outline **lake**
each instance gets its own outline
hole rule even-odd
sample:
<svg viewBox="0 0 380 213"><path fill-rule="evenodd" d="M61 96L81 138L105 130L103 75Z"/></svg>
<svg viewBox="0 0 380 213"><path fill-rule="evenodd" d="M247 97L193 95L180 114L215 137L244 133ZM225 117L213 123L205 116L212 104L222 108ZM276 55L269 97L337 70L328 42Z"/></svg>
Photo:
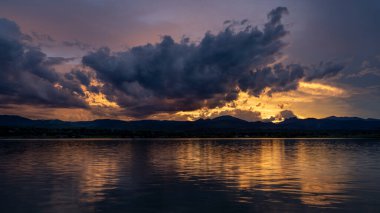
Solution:
<svg viewBox="0 0 380 213"><path fill-rule="evenodd" d="M89 139L77 140L61 139L59 140L0 140L0 212L164 212L346 212L380 212L380 139L137 139L133 140Z"/></svg>

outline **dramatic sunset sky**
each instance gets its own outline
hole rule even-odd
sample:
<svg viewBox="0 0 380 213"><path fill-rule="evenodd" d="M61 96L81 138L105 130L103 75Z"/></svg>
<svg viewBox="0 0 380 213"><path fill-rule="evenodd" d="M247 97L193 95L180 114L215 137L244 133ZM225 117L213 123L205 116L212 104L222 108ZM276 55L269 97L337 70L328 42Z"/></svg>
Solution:
<svg viewBox="0 0 380 213"><path fill-rule="evenodd" d="M380 118L380 0L190 0L0 0L0 114L20 115L36 119L89 120L105 118L130 120L139 119L192 120L223 115L231 115L251 121L279 121L292 116L321 118L331 116L352 116Z"/></svg>

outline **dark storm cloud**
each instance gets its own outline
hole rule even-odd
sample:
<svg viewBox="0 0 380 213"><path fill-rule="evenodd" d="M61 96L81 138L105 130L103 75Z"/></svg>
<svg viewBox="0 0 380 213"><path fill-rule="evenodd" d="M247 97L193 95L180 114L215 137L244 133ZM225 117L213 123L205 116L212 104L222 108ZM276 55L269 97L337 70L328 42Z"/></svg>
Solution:
<svg viewBox="0 0 380 213"><path fill-rule="evenodd" d="M71 59L56 57L49 57L38 48L27 45L26 40L32 37L23 34L16 23L6 19L0 19L0 102L3 104L30 104L63 107L86 107L85 103L73 94L74 91L64 86L69 83L64 81L61 77L51 66L61 64Z"/></svg>
<svg viewBox="0 0 380 213"><path fill-rule="evenodd" d="M207 33L199 44L190 43L187 38L177 43L169 36L164 36L161 42L155 45L150 44L133 48L125 52L112 53L108 48L103 48L84 57L82 62L96 71L97 77L107 84L106 88L113 91L104 93L111 95L110 99L125 107L136 116L142 116L160 112L184 110L194 110L203 107L213 108L217 106L221 106L228 102L236 99L239 91L239 80L255 67L265 66L269 63L273 63L283 47L287 45L280 39L288 33L281 23L280 17L287 12L286 8L280 7L268 13L269 22L265 25L263 30L249 26L244 21L237 31L235 26L229 26L223 31L216 34ZM244 89L249 91L256 89L255 85L249 85Z"/></svg>
<svg viewBox="0 0 380 213"><path fill-rule="evenodd" d="M264 119L261 121L266 122L281 121L291 118L297 118L297 117L294 113L293 111L289 110L282 110L284 111L280 111L278 114L267 119Z"/></svg>
<svg viewBox="0 0 380 213"><path fill-rule="evenodd" d="M90 74L89 73L82 70L73 70L70 72L65 74L65 78L71 81L74 81L72 80L76 79L83 85L87 87L90 86L91 78Z"/></svg>
<svg viewBox="0 0 380 213"><path fill-rule="evenodd" d="M270 93L296 89L300 80L304 78L311 80L332 76L341 69L332 69L314 70L295 64L285 66L280 64L270 67L266 65L273 63L286 45L281 39L288 33L281 22L281 17L288 12L286 8L280 7L271 11L268 15L268 21L262 29L248 25L247 21L238 22L234 21L225 22L226 29L216 34L207 33L198 44L190 43L187 38L178 43L169 36L164 36L160 43L134 47L128 51L113 53L107 48L102 48L83 57L83 64L95 70L97 77L106 84L102 90L110 100L117 102L120 106L125 107L128 114L135 116L144 116L160 112L186 111L198 109L204 107L213 108L224 105L228 102L237 99L239 91L244 91L256 96L260 95L266 88L270 88Z"/></svg>
<svg viewBox="0 0 380 213"><path fill-rule="evenodd" d="M342 63L329 62L325 62L327 63L321 62L318 66L312 67L305 78L306 81L311 81L317 79L329 78L337 76L345 67L346 66Z"/></svg>
<svg viewBox="0 0 380 213"><path fill-rule="evenodd" d="M256 69L255 71L246 73L243 76L239 81L239 86L241 90L249 92L251 95L258 96L262 93L264 89L269 88L270 89L269 94L276 92L287 91L297 89L299 80L303 78L305 69L301 66L297 64L293 64L285 66L281 64L277 64L272 67L267 67L260 69Z"/></svg>
<svg viewBox="0 0 380 213"><path fill-rule="evenodd" d="M286 119L298 117L290 110L284 110L282 111L275 117L278 117L276 118L280 120L282 119Z"/></svg>
<svg viewBox="0 0 380 213"><path fill-rule="evenodd" d="M51 66L58 65L68 62L75 60L77 58L73 58L57 57L46 57L46 54L45 56L45 60L43 64L46 66Z"/></svg>
<svg viewBox="0 0 380 213"><path fill-rule="evenodd" d="M159 43L134 47L127 51L114 53L108 48L102 48L83 57L82 61L84 65L90 67L94 71L75 69L63 75L54 70L54 66L63 64L76 59L61 57L49 57L38 47L30 45L38 41L45 40L54 42L54 40L46 35L35 33L28 35L22 33L17 24L6 19L0 19L0 100L7 104L26 104L43 105L53 107L88 107L83 99L86 95L81 86L82 84L91 92L97 93L102 92L110 100L125 108L125 114L136 117L143 117L162 112L171 112L197 110L203 107L212 108L218 107L237 99L239 92L244 91L256 96L267 90L268 94L296 89L300 80L310 81L335 76L342 70L343 66L332 63L322 63L318 66L310 68L296 64L286 65L278 64L268 67L279 57L286 44L282 39L288 33L281 21L281 17L288 12L286 8L280 7L271 11L268 15L268 21L261 29L251 26L247 20L239 21L228 21L224 30L216 34L210 32L206 33L199 43L192 43L187 37L176 43L171 36L164 36ZM88 48L79 41L67 42L63 45ZM102 86L91 85L92 80L103 82Z"/></svg>
<svg viewBox="0 0 380 213"><path fill-rule="evenodd" d="M267 67L260 69L256 69L255 71L246 73L239 81L239 87L242 91L246 91L252 95L258 96L265 90L263 89L268 89L267 93L270 95L276 92L283 92L297 89L300 80L309 81L324 79L328 79L336 76L344 70L345 66L344 64L330 61L326 63L322 62L317 66L304 66L297 64L284 65L282 64L276 64L271 67Z"/></svg>

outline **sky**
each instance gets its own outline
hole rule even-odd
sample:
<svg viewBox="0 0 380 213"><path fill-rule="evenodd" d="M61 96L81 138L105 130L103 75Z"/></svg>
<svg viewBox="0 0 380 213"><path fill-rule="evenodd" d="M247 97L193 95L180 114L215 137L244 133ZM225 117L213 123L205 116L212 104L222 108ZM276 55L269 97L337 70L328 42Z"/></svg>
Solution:
<svg viewBox="0 0 380 213"><path fill-rule="evenodd" d="M0 0L0 114L19 115L35 119L90 120L107 118L129 120L151 119L170 120L192 120L228 115L251 121L279 121L296 116L300 118L338 116L354 116L366 118L380 118L380 43L380 2L376 0L233 0L162 0L158 1L148 0Z"/></svg>

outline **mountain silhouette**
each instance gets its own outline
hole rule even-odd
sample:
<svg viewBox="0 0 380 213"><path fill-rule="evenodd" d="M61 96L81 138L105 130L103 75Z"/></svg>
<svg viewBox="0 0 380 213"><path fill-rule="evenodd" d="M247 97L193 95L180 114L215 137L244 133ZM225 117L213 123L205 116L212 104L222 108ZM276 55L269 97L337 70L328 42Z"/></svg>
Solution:
<svg viewBox="0 0 380 213"><path fill-rule="evenodd" d="M378 137L380 130L380 119L366 119L355 117L337 117L333 116L321 119L310 118L304 119L295 118L290 118L278 123L263 122L259 121L254 122L250 122L231 116L222 116L211 119L200 119L193 121L144 120L128 121L106 119L102 119L90 121L78 121L74 122L70 121L52 120L34 120L14 115L0 115L0 136L6 137L10 134L14 136L18 134L25 136L36 134L50 134L57 136L74 134L74 137L90 135L99 136L97 135L111 136L115 135L124 137L135 136L151 137L172 136L196 137L211 136L224 136L228 137L233 136L261 136L265 137L280 136L288 137L293 136L338 136L361 135L368 135Z"/></svg>

